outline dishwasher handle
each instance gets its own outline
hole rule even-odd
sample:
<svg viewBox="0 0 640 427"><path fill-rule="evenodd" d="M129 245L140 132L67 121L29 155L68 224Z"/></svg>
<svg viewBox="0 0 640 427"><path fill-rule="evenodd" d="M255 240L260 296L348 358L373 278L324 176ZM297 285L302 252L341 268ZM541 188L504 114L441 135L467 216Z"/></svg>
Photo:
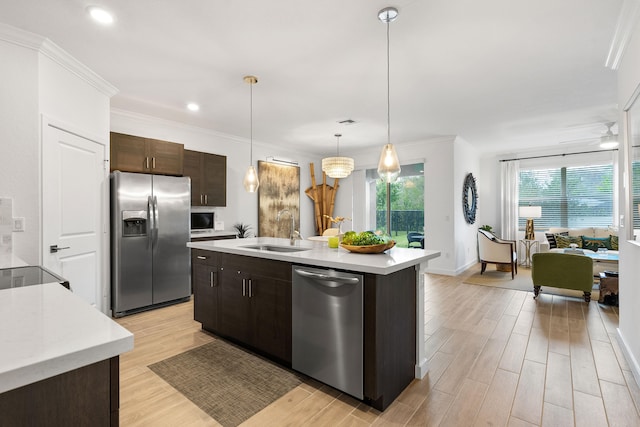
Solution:
<svg viewBox="0 0 640 427"><path fill-rule="evenodd" d="M357 284L360 279L356 277L332 276L324 274L311 272L305 270L299 269L295 269L295 272L304 277L306 277L317 281L324 286L330 287L334 288L342 286L346 284ZM327 283L321 283L323 282L329 282Z"/></svg>

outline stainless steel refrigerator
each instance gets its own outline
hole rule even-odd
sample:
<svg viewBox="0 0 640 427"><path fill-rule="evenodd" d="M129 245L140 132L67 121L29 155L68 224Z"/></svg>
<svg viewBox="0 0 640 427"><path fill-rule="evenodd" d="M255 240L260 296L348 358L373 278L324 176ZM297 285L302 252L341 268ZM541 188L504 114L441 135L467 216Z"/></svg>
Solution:
<svg viewBox="0 0 640 427"><path fill-rule="evenodd" d="M118 317L135 312L189 299L191 294L190 275L190 252L186 245L190 238L190 178L118 172L111 173L111 296L113 317Z"/></svg>

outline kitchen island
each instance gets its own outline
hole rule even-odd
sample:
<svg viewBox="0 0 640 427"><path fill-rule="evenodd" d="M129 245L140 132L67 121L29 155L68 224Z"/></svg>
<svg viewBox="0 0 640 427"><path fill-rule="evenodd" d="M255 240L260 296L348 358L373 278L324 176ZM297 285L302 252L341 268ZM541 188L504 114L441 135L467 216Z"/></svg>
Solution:
<svg viewBox="0 0 640 427"><path fill-rule="evenodd" d="M119 395L119 355L133 349L133 335L112 320L58 283L36 285L12 288L0 290L0 393L0 425L118 425ZM13 260L5 265L18 266Z"/></svg>
<svg viewBox="0 0 640 427"><path fill-rule="evenodd" d="M412 378L423 378L427 371L424 331L424 274L429 260L438 257L440 252L433 250L393 248L381 254L354 254L342 248L332 250L323 242L295 240L293 245L286 239L260 237L256 238L187 243L192 250L192 270L195 318L202 323L204 329L235 341L291 367L291 294L292 266L308 266L362 274L364 278L364 401L381 410L385 409L409 383ZM234 285L237 290L238 298L232 295ZM252 287L264 290L260 292L252 291Z"/></svg>

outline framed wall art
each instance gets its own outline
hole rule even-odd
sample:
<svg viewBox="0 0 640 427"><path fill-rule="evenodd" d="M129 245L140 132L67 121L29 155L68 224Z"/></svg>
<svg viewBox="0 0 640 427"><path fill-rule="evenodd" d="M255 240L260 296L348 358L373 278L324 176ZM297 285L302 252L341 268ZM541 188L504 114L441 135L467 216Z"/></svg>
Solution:
<svg viewBox="0 0 640 427"><path fill-rule="evenodd" d="M258 176L260 184L258 191L258 236L289 238L291 230L291 217L293 216L296 231L300 229L300 168L296 166L273 163L258 160ZM281 212L279 222L277 219L279 211Z"/></svg>

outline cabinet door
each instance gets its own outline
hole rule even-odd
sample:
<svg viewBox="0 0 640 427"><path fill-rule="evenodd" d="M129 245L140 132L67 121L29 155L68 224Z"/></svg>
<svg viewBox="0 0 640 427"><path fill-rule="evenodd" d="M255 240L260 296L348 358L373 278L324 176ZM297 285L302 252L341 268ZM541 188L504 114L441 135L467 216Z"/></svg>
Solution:
<svg viewBox="0 0 640 427"><path fill-rule="evenodd" d="M251 346L250 300L247 295L248 291L248 276L240 270L223 265L219 270L219 329L221 334Z"/></svg>
<svg viewBox="0 0 640 427"><path fill-rule="evenodd" d="M210 251L192 249L192 287L194 298L194 319L202 324L203 329L214 331L218 330L218 277L217 273L218 265L218 254Z"/></svg>
<svg viewBox="0 0 640 427"><path fill-rule="evenodd" d="M250 296L252 313L253 331L252 344L255 348L279 359L287 363L291 363L291 282L258 275L251 275Z"/></svg>
<svg viewBox="0 0 640 427"><path fill-rule="evenodd" d="M226 206L226 156L222 156L213 154L203 153L203 181L201 190L205 196L204 204L208 206Z"/></svg>
<svg viewBox="0 0 640 427"><path fill-rule="evenodd" d="M203 153L190 150L184 150L183 175L191 177L191 206L202 206L204 203L204 198L202 182L202 163Z"/></svg>
<svg viewBox="0 0 640 427"><path fill-rule="evenodd" d="M207 330L214 331L218 330L218 315L217 311L218 299L217 274L217 268L203 264L197 263L193 265L193 283L194 305L194 319L202 324L202 327Z"/></svg>
<svg viewBox="0 0 640 427"><path fill-rule="evenodd" d="M151 159L151 169L152 173L157 174L183 176L183 167L184 145L170 142L152 139L147 139L147 141L149 148L148 152Z"/></svg>
<svg viewBox="0 0 640 427"><path fill-rule="evenodd" d="M118 170L125 172L130 172L139 173L150 172L150 165L146 150L146 143L145 138L122 134L112 132L110 136L110 155L111 171Z"/></svg>

